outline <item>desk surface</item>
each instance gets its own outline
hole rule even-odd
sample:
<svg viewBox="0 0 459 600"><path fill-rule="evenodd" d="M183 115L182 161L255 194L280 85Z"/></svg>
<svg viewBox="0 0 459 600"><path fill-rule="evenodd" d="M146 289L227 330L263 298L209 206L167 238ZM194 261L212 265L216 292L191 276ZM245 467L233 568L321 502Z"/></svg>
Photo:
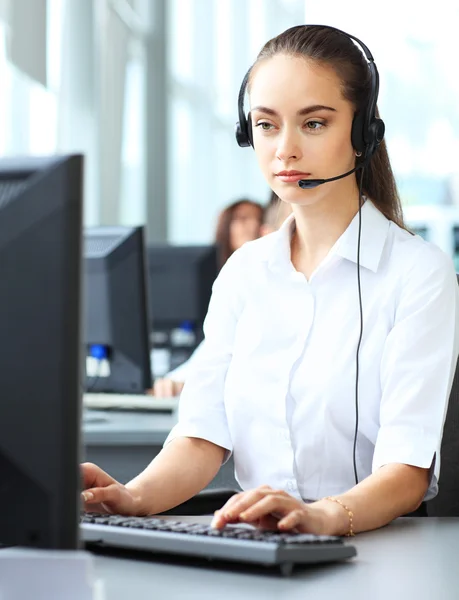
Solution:
<svg viewBox="0 0 459 600"><path fill-rule="evenodd" d="M380 530L358 535L353 542L357 546L358 556L349 562L310 568L297 571L289 578L251 567L225 567L215 568L203 562L192 566L183 562L156 562L146 559L138 560L100 556L95 556L96 574L104 579L106 588L106 600L145 599L208 599L229 600L262 599L266 600L286 598L290 600L347 600L430 600L435 597L444 600L457 600L459 593L459 518L403 518ZM210 517L179 517L183 520L209 522Z"/></svg>
<svg viewBox="0 0 459 600"><path fill-rule="evenodd" d="M104 411L88 410L83 412L83 440L86 445L115 445L119 446L126 445L162 445L170 431L176 423L178 418L178 413L113 411Z"/></svg>

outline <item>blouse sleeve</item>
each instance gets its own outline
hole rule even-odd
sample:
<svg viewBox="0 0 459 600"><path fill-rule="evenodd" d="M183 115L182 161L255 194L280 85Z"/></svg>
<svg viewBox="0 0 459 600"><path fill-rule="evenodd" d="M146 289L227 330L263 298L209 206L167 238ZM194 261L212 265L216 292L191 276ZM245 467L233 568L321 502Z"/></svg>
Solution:
<svg viewBox="0 0 459 600"><path fill-rule="evenodd" d="M373 471L388 463L400 463L431 469L431 477L426 501L436 495L440 468L440 447L445 416L459 351L458 328L458 285L452 262L444 253L429 244L425 249L424 256L420 253L413 268L406 278L396 310L395 324L386 341L380 371L382 394L380 410L380 426L373 458Z"/></svg>

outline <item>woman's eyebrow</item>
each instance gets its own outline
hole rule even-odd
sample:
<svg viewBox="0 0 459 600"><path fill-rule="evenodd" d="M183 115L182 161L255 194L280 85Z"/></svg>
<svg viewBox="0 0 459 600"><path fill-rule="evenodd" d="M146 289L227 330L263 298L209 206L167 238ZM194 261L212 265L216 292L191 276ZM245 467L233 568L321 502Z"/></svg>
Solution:
<svg viewBox="0 0 459 600"><path fill-rule="evenodd" d="M297 113L298 116L304 116L309 114L315 112L322 110L326 110L336 112L335 108L324 105L316 104L300 109ZM259 105L251 109L252 112L255 111L261 112L277 117L279 116L278 112L273 109L263 106Z"/></svg>

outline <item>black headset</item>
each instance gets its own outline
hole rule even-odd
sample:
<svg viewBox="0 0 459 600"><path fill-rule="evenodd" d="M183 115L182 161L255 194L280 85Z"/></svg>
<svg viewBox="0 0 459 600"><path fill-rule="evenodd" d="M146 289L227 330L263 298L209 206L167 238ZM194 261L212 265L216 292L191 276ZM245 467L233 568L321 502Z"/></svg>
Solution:
<svg viewBox="0 0 459 600"><path fill-rule="evenodd" d="M305 25L302 27L323 27L342 34L354 41L360 46L367 60L370 74L370 93L366 105L354 115L352 126L351 139L353 147L357 152L362 153L362 160L369 160L374 153L384 137L385 127L383 120L375 116L379 89L379 74L373 57L368 47L356 37L332 26L324 25ZM243 78L238 97L238 112L239 120L236 125L236 139L239 146L244 147L253 146L251 115L245 116L244 107L244 99L248 81L252 68L252 66Z"/></svg>

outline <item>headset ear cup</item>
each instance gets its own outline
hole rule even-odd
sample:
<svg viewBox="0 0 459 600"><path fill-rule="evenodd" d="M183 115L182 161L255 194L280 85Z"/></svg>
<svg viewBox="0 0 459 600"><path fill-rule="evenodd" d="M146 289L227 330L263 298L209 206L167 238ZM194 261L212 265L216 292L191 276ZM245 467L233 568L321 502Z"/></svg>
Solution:
<svg viewBox="0 0 459 600"><path fill-rule="evenodd" d="M379 118L375 118L373 123L375 139L377 147L380 144L384 138L385 130L385 124L383 120Z"/></svg>
<svg viewBox="0 0 459 600"><path fill-rule="evenodd" d="M235 134L236 140L238 144L240 147L244 147L248 145L246 142L246 137L241 126L240 122L237 122L235 128Z"/></svg>
<svg viewBox="0 0 459 600"><path fill-rule="evenodd" d="M351 136L351 140L353 148L358 152L364 153L366 148L363 129L364 129L364 115L362 111L355 113L352 125Z"/></svg>
<svg viewBox="0 0 459 600"><path fill-rule="evenodd" d="M380 144L384 137L385 129L385 125L383 121L379 118L375 118L370 125L368 133L368 137L367 154L369 156L373 155L376 150Z"/></svg>
<svg viewBox="0 0 459 600"><path fill-rule="evenodd" d="M247 147L251 145L251 142L249 138L247 126L247 122L244 118L244 120L236 123L235 134L237 142L240 147Z"/></svg>

